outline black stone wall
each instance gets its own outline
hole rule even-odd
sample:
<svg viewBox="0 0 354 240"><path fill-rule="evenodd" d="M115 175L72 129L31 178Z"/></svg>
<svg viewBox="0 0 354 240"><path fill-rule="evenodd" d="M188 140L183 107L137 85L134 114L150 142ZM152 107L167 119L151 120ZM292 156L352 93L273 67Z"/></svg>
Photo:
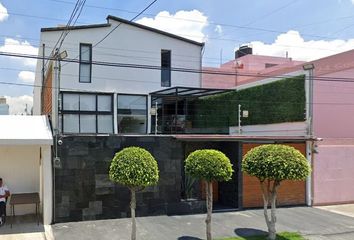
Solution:
<svg viewBox="0 0 354 240"><path fill-rule="evenodd" d="M137 193L137 216L198 213L205 211L205 203L201 201L190 202L181 200L181 170L184 157L184 148L182 143L169 136L62 136L63 143L59 148L59 155L61 159L61 168L55 169L54 183L55 187L55 222L63 222L113 218L130 217L129 203L130 194L127 188L113 183L109 180L108 171L111 160L116 152L128 146L137 146L142 147L151 152L158 162L160 173L160 179L158 185L147 188L141 192Z"/></svg>

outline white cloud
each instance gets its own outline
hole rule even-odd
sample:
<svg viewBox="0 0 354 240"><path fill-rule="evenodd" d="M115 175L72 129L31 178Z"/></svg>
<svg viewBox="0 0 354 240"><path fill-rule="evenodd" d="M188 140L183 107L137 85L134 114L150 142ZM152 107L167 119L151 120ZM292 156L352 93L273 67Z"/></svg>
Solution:
<svg viewBox="0 0 354 240"><path fill-rule="evenodd" d="M24 96L13 97L5 96L9 105L9 111L11 115L25 114L26 105L27 103L27 114L30 114L33 104L33 97L28 95L22 95Z"/></svg>
<svg viewBox="0 0 354 240"><path fill-rule="evenodd" d="M352 0L351 1L354 5L354 0Z"/></svg>
<svg viewBox="0 0 354 240"><path fill-rule="evenodd" d="M289 53L289 57L291 57L296 60L308 61L317 59L332 55L349 50L354 49L354 39L344 40L339 39L331 40L313 40L305 41L298 31L291 30L285 33L278 35L274 42L270 44L265 43L260 41L254 41L249 44L253 47L253 52L259 55L276 56L285 57L287 51Z"/></svg>
<svg viewBox="0 0 354 240"><path fill-rule="evenodd" d="M7 19L9 15L6 8L0 3L0 22L7 20Z"/></svg>
<svg viewBox="0 0 354 240"><path fill-rule="evenodd" d="M220 35L223 33L222 27L220 25L216 25L215 29L213 30L216 32Z"/></svg>
<svg viewBox="0 0 354 240"><path fill-rule="evenodd" d="M22 42L15 39L9 38L5 38L4 45L0 46L0 51L3 52L8 52L18 54L24 54L37 55L38 53L38 48L31 46L30 42L24 41ZM21 62L25 65L28 66L35 67L36 65L37 60L35 59L11 57L14 59Z"/></svg>
<svg viewBox="0 0 354 240"><path fill-rule="evenodd" d="M187 11L182 10L175 13L176 14L171 14L167 11L163 11L158 13L155 18L151 18L145 17L135 22L158 29L164 31L172 33L190 39L201 42L206 40L206 36L203 32L203 30L208 24L208 18L201 12L197 10ZM183 21L184 18L187 21Z"/></svg>
<svg viewBox="0 0 354 240"><path fill-rule="evenodd" d="M35 79L35 73L31 71L22 71L18 74L18 78L23 82L28 83L33 83Z"/></svg>

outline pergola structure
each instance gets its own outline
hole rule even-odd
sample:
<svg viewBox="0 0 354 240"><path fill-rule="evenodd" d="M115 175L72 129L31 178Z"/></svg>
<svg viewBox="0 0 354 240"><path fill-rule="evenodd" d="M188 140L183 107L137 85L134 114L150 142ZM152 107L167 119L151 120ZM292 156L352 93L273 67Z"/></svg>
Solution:
<svg viewBox="0 0 354 240"><path fill-rule="evenodd" d="M158 132L163 134L165 133L169 134L174 133L187 133L186 130L190 124L190 122L186 120L186 118L191 110L191 101L203 97L234 91L234 89L220 89L204 88L182 87L173 87L153 92L150 93L151 99L151 107L157 107L157 111L159 126L160 128ZM156 121L152 118L152 122Z"/></svg>

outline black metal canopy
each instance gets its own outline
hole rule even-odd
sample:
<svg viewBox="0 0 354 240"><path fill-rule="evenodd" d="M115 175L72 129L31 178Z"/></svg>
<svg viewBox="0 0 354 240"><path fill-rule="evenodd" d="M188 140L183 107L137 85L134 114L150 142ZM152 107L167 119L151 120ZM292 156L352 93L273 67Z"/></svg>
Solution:
<svg viewBox="0 0 354 240"><path fill-rule="evenodd" d="M200 97L218 94L227 92L231 91L235 91L232 89L221 89L203 88L183 87L173 87L153 92L150 93L151 96L156 98L163 97L181 97L185 98L194 97Z"/></svg>

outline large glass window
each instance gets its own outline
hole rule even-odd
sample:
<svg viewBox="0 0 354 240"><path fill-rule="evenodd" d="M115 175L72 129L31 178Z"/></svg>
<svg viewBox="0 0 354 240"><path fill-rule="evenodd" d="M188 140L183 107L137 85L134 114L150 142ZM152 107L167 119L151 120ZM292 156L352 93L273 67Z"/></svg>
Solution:
<svg viewBox="0 0 354 240"><path fill-rule="evenodd" d="M81 42L80 47L80 56L79 75L79 82L84 83L89 83L91 82L92 62L92 45L90 44L82 44Z"/></svg>
<svg viewBox="0 0 354 240"><path fill-rule="evenodd" d="M147 96L135 95L118 95L118 127L119 133L128 133L145 134L147 130Z"/></svg>
<svg viewBox="0 0 354 240"><path fill-rule="evenodd" d="M161 86L164 87L170 87L171 85L171 51L169 50L161 50Z"/></svg>
<svg viewBox="0 0 354 240"><path fill-rule="evenodd" d="M113 133L113 124L112 95L106 94L99 94L77 93L65 92L61 93L62 103L60 114L61 124L61 128L64 133Z"/></svg>

